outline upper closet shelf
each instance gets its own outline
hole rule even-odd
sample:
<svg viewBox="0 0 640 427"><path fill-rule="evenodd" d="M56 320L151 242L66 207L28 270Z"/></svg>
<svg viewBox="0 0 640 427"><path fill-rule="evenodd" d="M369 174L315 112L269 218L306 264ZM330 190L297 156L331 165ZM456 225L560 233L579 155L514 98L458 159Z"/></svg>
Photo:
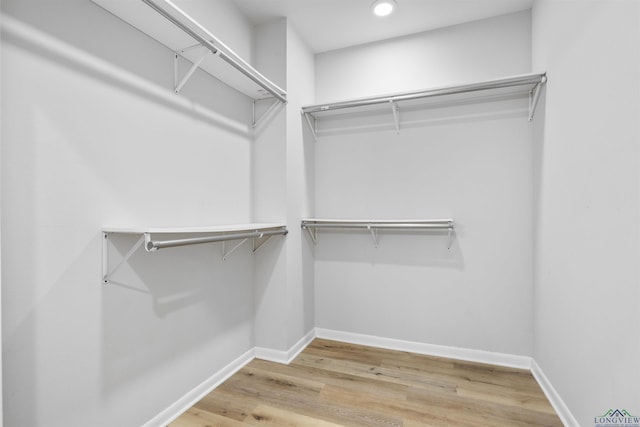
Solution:
<svg viewBox="0 0 640 427"><path fill-rule="evenodd" d="M253 252L257 250L274 235L286 235L288 231L285 224L263 223L254 223L252 224L224 225L193 227L140 227L136 228L106 227L102 228L103 240L103 252L102 275L104 283L108 283L113 275L136 251L143 243L146 252L154 252L159 249L173 247L218 242L222 242L223 260L249 239L253 239ZM140 235L139 239L113 268L109 268L108 238L111 233ZM225 242L232 240L239 240L241 241L227 250Z"/></svg>
<svg viewBox="0 0 640 427"><path fill-rule="evenodd" d="M529 122L533 118L539 98L541 88L547 81L546 73L536 73L509 77L486 81L434 88L423 90L363 98L337 102L313 105L302 107L302 111L314 137L317 141L317 119L322 116L330 114L340 114L340 110L353 109L365 109L365 107L387 105L391 112L397 132L400 130L399 103L419 102L426 103L429 99L434 104L455 99L464 99L473 97L510 95L519 94L529 94Z"/></svg>
<svg viewBox="0 0 640 427"><path fill-rule="evenodd" d="M92 0L92 1L130 24L174 51L176 59L174 69L175 78L174 87L177 94L198 67L204 70L228 85L254 99L275 98L284 104L288 98L286 92L259 72L194 19L169 0ZM177 57L181 56L193 63L191 69L182 77L178 76ZM215 14L215 2L206 2L201 6L212 9L202 11Z"/></svg>

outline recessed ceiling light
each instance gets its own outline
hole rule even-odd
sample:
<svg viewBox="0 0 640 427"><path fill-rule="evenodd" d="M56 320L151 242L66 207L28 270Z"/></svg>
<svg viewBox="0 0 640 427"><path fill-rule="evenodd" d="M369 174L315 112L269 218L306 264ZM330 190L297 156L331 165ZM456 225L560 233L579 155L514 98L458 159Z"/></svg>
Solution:
<svg viewBox="0 0 640 427"><path fill-rule="evenodd" d="M375 0L371 6L373 13L377 16L383 17L390 15L394 10L397 5L396 0Z"/></svg>

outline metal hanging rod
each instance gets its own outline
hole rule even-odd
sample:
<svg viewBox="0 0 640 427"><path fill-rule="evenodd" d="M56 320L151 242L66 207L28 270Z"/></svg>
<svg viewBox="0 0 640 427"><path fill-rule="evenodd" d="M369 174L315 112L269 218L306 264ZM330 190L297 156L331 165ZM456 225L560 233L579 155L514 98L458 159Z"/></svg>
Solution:
<svg viewBox="0 0 640 427"><path fill-rule="evenodd" d="M317 242L317 229L365 229L370 231L376 247L378 247L377 230L382 229L411 230L448 230L449 243L447 248L451 247L452 232L454 228L453 219L419 220L340 220L318 219L306 219L301 222L302 229L306 229L315 245Z"/></svg>
<svg viewBox="0 0 640 427"><path fill-rule="evenodd" d="M287 103L287 95L286 91L279 87L264 76L230 49L192 18L180 9L169 0L141 0L146 4L194 39L201 45L224 60L236 69L283 103ZM164 4L166 7L161 6L160 3Z"/></svg>
<svg viewBox="0 0 640 427"><path fill-rule="evenodd" d="M453 220L436 220L414 221L349 221L327 220L302 220L302 228L362 228L397 229L444 229L453 227Z"/></svg>
<svg viewBox="0 0 640 427"><path fill-rule="evenodd" d="M279 229L277 230L271 230L257 231L242 233L232 233L215 236L198 237L181 239L165 240L152 240L150 233L145 233L145 249L149 252L153 252L159 249L189 245L210 243L253 238L261 239L268 236L279 235L285 235L289 232L285 229Z"/></svg>
<svg viewBox="0 0 640 427"><path fill-rule="evenodd" d="M540 83L544 84L546 81L546 73L530 74L498 79L475 83L449 86L418 91L406 92L397 94L382 96L363 98L353 100L321 104L302 107L302 112L310 114L348 108L367 106L371 105L412 100L439 96L459 94L510 87L523 86L529 85L533 86Z"/></svg>
<svg viewBox="0 0 640 427"><path fill-rule="evenodd" d="M331 103L320 104L302 107L302 111L314 138L317 142L316 118L315 114L339 110L382 104L391 105L396 132L400 132L397 102L415 100L486 91L505 88L520 87L525 88L529 96L529 121L532 120L539 98L540 90L547 80L546 73L534 73L491 80L487 81L442 87L430 89L381 96L369 97ZM309 116L314 119L313 127Z"/></svg>
<svg viewBox="0 0 640 427"><path fill-rule="evenodd" d="M223 250L222 259L224 260L249 239L253 239L253 252L257 252L273 235L287 235L286 225L278 224L266 224L252 224L228 226L153 228L104 228L102 232L103 236L102 259L102 279L105 284L110 282L111 278L131 257L142 245L147 252L154 252L160 249L181 246L219 242L223 242ZM109 265L109 255L108 236L113 233L136 235L140 236L136 242L112 269ZM160 240L153 239L152 235L160 234L197 234L198 236L178 239ZM225 241L240 240L240 242L227 251L225 247Z"/></svg>

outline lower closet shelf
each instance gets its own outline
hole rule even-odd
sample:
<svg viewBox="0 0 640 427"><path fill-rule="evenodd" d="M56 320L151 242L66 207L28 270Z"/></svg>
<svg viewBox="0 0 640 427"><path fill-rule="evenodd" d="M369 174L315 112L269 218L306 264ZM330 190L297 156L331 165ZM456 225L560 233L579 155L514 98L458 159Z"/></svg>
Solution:
<svg viewBox="0 0 640 427"><path fill-rule="evenodd" d="M307 230L314 244L317 243L317 229L363 229L367 230L371 233L375 246L378 246L377 232L381 229L410 230L447 230L449 239L448 250L451 246L452 234L454 228L453 219L431 219L409 220L354 220L332 219L304 219L301 223L301 228Z"/></svg>
<svg viewBox="0 0 640 427"><path fill-rule="evenodd" d="M104 284L108 283L113 275L136 251L143 243L146 252L154 252L160 249L181 246L218 242L223 242L223 260L248 240L252 239L254 252L264 245L273 235L286 235L288 231L285 224L273 223L253 223L249 224L222 225L187 227L102 227L103 244L102 249L102 277ZM140 235L139 239L116 265L110 269L109 263L108 239L110 234L129 234ZM239 240L241 241L226 251L225 241Z"/></svg>

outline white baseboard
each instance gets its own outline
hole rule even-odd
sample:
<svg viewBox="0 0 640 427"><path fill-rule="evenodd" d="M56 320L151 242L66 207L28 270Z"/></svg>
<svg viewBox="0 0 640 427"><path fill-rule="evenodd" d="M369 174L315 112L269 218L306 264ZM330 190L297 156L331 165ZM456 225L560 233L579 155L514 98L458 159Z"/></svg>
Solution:
<svg viewBox="0 0 640 427"><path fill-rule="evenodd" d="M567 406L564 402L542 370L536 362L532 360L531 372L555 410L565 427L580 427L579 424Z"/></svg>
<svg viewBox="0 0 640 427"><path fill-rule="evenodd" d="M478 350L414 342L361 334L316 328L316 337L351 343L395 350L468 361L521 369L530 370L532 359L528 356L523 356Z"/></svg>
<svg viewBox="0 0 640 427"><path fill-rule="evenodd" d="M254 349L251 349L213 375L153 418L142 426L145 427L161 427L166 426L177 418L188 409L217 387L247 364L253 360L255 356Z"/></svg>
<svg viewBox="0 0 640 427"><path fill-rule="evenodd" d="M316 336L315 330L312 329L287 351L276 350L260 347L255 347L255 357L259 359L270 361L283 364L288 364L306 348Z"/></svg>
<svg viewBox="0 0 640 427"><path fill-rule="evenodd" d="M245 353L226 366L189 392L181 398L143 425L143 427L164 427L176 419L183 413L254 359L255 358L272 361L279 363L288 364L301 352L302 352L316 336L313 329L303 337L287 351L282 351L265 348L255 347Z"/></svg>

